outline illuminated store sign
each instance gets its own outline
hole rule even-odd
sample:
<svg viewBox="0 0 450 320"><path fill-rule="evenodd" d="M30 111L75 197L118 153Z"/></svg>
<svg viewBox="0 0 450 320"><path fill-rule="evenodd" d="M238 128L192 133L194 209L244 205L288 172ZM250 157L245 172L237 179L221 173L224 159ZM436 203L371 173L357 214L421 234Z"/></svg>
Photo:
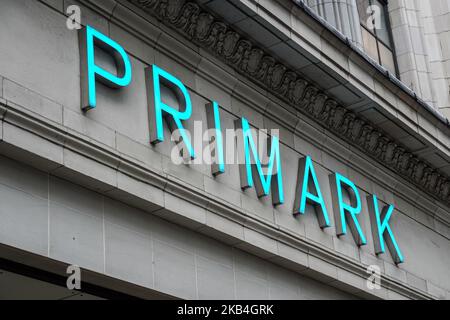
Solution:
<svg viewBox="0 0 450 320"><path fill-rule="evenodd" d="M112 88L126 87L131 83L132 75L131 63L124 49L117 43L88 25L86 28L79 32L80 52L80 57L81 67L80 71L81 83L81 108L85 111L96 107L96 82L97 80ZM111 54L115 61L118 75L114 75L100 67L95 62L95 46L96 46Z"/></svg>
<svg viewBox="0 0 450 320"><path fill-rule="evenodd" d="M389 223L395 207L391 204L380 208L376 195L369 195L366 199L362 199L354 183L346 177L338 173L333 173L329 178L332 196L332 205L336 232L338 236L346 235L349 230L358 246L366 245L367 241L359 222L358 217L362 210L362 201L367 200L375 249L376 254L384 253L386 243L394 261L398 264L404 261L402 254ZM82 110L87 111L96 107L96 80L112 88L122 88L131 84L132 74L131 63L125 51L119 44L89 26L80 31L81 80ZM196 155L189 134L182 123L192 117L192 103L188 90L181 81L156 65L152 65L145 70L146 83L149 106L150 133L151 143L155 144L164 141L164 118L172 130L178 130L182 142L187 151L187 158L195 159ZM271 195L274 206L285 203L283 184L279 139L274 136L269 139L270 151L267 168L263 168L248 120L242 118L235 121L235 130L241 132L241 147L244 158L243 164L239 164L241 188L243 189L255 187L258 197ZM303 215L306 211L306 203L314 207L320 227L331 228L330 218L312 160L309 156L299 159L298 176L295 202L292 206L294 215ZM225 173L224 148L218 102L213 101L206 106L208 128L215 131L212 172L215 176ZM107 52L114 58L117 68L117 74L112 74L98 65L95 60L95 47ZM161 86L171 87L184 107L171 106L162 101Z"/></svg>

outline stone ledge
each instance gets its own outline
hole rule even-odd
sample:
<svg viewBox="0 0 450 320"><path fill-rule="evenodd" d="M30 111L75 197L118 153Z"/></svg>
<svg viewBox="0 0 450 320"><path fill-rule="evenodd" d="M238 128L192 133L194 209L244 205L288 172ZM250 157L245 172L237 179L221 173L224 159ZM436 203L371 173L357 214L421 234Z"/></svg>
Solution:
<svg viewBox="0 0 450 320"><path fill-rule="evenodd" d="M39 131L46 132L52 131L52 135L48 136L48 142L64 148L65 154L76 155L77 162L71 161L72 168L66 166L65 162L56 169L47 168L51 173L68 177L88 188L95 189L106 195L113 196L145 209L166 219L192 229L197 230L218 238L227 237L229 242L234 241L234 246L239 246L257 255L289 267L298 272L302 270L306 274L337 286L341 283L338 275L324 271L331 269L345 270L345 277L351 277L356 285L367 276L365 266L311 241L279 229L260 218L246 214L231 204L212 196L201 190L188 189L178 181L143 167L132 159L123 159L120 153L111 150L107 151L82 136L73 136L66 130L47 124L33 122L29 114L19 114L9 105L7 112L16 114L8 119L9 124L38 136ZM207 208L206 216L192 219L192 215L184 216L182 211L172 208L159 209L160 205L154 206L153 200L143 199L139 192L121 190L121 186L117 181L117 175L127 175L128 184L142 183L156 186L165 193L172 194L172 199L184 199L196 207ZM399 282L388 276L384 276L384 286L397 294L413 299L429 299L433 297L405 283ZM35 158L49 163L42 155L34 154L40 150L29 151L12 146L4 150L0 145L0 150L15 158L19 154L9 153L18 149L20 158L33 166ZM98 170L94 174L97 178L90 177L91 171L81 164L83 173L78 171L78 162L94 163ZM308 255L308 263L300 256L286 257L286 246ZM221 223L210 223L217 216L231 223L228 228L222 228ZM345 290L358 294L361 290L360 285L355 286L347 284ZM136 181L131 178L136 176L136 171L145 174ZM369 291L363 291L365 296L373 294ZM236 232L235 226L241 228L242 232ZM38 165L42 171L46 166ZM139 198L139 204L133 203ZM63 142L74 140L69 144ZM253 241L259 242L260 246ZM130 169L135 168L134 172Z"/></svg>

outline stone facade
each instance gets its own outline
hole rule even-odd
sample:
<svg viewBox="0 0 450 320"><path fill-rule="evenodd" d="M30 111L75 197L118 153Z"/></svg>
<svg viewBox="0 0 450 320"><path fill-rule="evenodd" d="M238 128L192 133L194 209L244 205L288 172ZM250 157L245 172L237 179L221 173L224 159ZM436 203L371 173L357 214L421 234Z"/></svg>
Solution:
<svg viewBox="0 0 450 320"><path fill-rule="evenodd" d="M450 117L450 34L450 0L410 1L394 0L389 2L389 10L391 19L399 66L400 79L420 96L424 100L448 117Z"/></svg>
<svg viewBox="0 0 450 320"><path fill-rule="evenodd" d="M449 65L450 49L450 15L450 2L446 0L390 0L387 4L396 54L399 79L427 103L443 114L448 118L450 114L448 110L450 105L450 69ZM358 11L356 9L356 0L342 1L333 1L309 0L305 2L315 12L357 45L361 46L361 34Z"/></svg>
<svg viewBox="0 0 450 320"><path fill-rule="evenodd" d="M108 276L145 288L182 298L355 298L412 299L449 298L450 282L447 272L450 264L449 161L450 138L448 128L357 53L358 46L352 46L328 31L292 1L113 1L5 0L0 5L0 39L1 145L0 198L9 205L0 207L0 243L41 257L78 265L102 278ZM354 181L362 195L376 193L384 204L393 203L396 208L391 224L405 257L405 262L397 267L388 253L379 255L374 252L367 205L359 217L369 244L358 248L350 236L337 237L334 228L321 230L311 206L305 216L294 216L292 205L295 198L296 175L285 175L286 204L273 207L270 197L258 198L254 189L241 190L238 166L227 165L225 174L214 178L208 165L174 165L169 157L174 144L168 139L157 145L150 145L144 68L154 63L177 77L187 86L193 102L193 116L185 125L190 129L194 120L206 121L205 105L213 99L219 102L223 128L234 128L234 121L244 116L258 129L280 129L283 168L296 171L299 158L310 155L313 159L332 213L328 176L337 170ZM85 113L80 110L80 60L77 31L66 28L66 9L71 3L82 7L82 25L91 25L123 46L132 60L133 84L119 91L98 85L98 107ZM383 273L381 290L369 290L366 285L368 265L378 265ZM394 125L402 128L404 135L387 128ZM262 31L269 31L273 38L262 36Z"/></svg>

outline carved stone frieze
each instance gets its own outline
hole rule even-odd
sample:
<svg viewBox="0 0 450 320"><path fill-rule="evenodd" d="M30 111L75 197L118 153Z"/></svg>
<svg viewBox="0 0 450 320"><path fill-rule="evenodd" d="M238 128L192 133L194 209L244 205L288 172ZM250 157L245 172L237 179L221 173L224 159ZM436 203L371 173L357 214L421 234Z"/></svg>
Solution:
<svg viewBox="0 0 450 320"><path fill-rule="evenodd" d="M299 110L353 145L357 146L364 152L382 163L436 198L450 205L450 178L420 159L373 124L363 119L328 96L317 87L304 79L298 74L266 52L253 44L250 39L246 39L237 32L205 10L194 1L172 0L128 0L164 23L174 28L199 45L209 50L240 73L250 78Z"/></svg>

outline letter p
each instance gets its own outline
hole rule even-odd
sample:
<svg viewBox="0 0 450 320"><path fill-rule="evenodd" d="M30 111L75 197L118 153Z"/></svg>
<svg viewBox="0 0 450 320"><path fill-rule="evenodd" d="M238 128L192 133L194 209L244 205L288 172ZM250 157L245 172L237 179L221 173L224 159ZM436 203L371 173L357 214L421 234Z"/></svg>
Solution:
<svg viewBox="0 0 450 320"><path fill-rule="evenodd" d="M96 82L97 80L112 88L126 87L130 84L132 77L131 63L124 49L117 43L90 26L87 26L79 31L80 57L81 67L80 71L81 85L81 110L86 111L95 108L97 104L96 97ZM117 74L113 74L97 65L95 59L95 46L102 49L113 57L117 68Z"/></svg>

